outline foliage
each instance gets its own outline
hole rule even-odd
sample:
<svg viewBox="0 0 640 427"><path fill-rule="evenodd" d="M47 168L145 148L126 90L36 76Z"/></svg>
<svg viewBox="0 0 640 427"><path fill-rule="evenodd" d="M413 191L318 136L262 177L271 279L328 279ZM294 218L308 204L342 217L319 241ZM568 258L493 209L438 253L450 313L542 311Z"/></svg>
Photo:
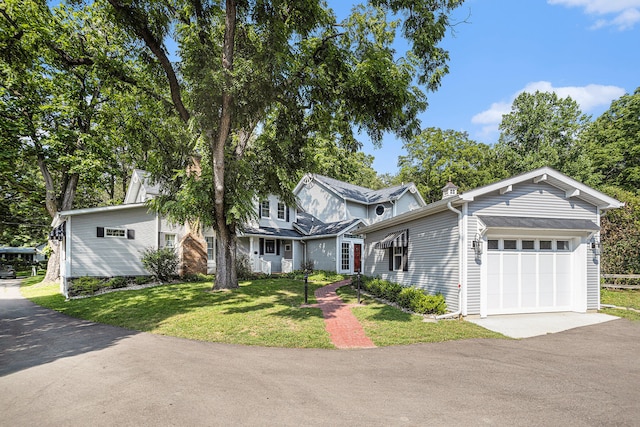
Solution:
<svg viewBox="0 0 640 427"><path fill-rule="evenodd" d="M98 278L85 276L72 280L69 286L68 290L69 296L85 296L92 295L99 290L102 286L102 280Z"/></svg>
<svg viewBox="0 0 640 427"><path fill-rule="evenodd" d="M605 187L605 191L617 199L625 203L624 207L608 211L602 216L600 236L601 242L601 272L607 274L640 274L640 195L614 187Z"/></svg>
<svg viewBox="0 0 640 427"><path fill-rule="evenodd" d="M236 267L237 275L239 280L250 280L253 276L253 269L252 271L250 260L248 256L243 254L236 257Z"/></svg>
<svg viewBox="0 0 640 427"><path fill-rule="evenodd" d="M495 169L495 159L489 146L470 140L467 133L450 130L443 130L436 128L427 128L419 136L404 144L404 148L407 152L407 156L400 156L398 162L401 170L394 182L414 182L427 203L436 201L442 198L441 190L446 184L450 180L458 186L461 192L487 184L499 177L501 172Z"/></svg>
<svg viewBox="0 0 640 427"><path fill-rule="evenodd" d="M595 171L603 182L609 185L618 186L628 191L637 192L640 186L640 87L631 95L627 94L618 99L613 101L609 109L596 119L582 135L585 144L590 144L590 153L593 160Z"/></svg>
<svg viewBox="0 0 640 427"><path fill-rule="evenodd" d="M406 287L399 284L375 278L365 278L363 282L363 289L369 293L375 296L397 304L401 307L419 314L442 314L446 312L446 304L444 298L441 294L433 295L426 294L421 290L414 287Z"/></svg>
<svg viewBox="0 0 640 427"><path fill-rule="evenodd" d="M300 266L300 270L312 273L314 270L315 264L314 260L309 258L310 259L303 260L301 261Z"/></svg>
<svg viewBox="0 0 640 427"><path fill-rule="evenodd" d="M192 134L183 152L197 150L203 161L195 170L186 158L181 167L170 169L158 163L153 175L167 188L167 193L154 201L154 207L179 222L198 219L203 226L215 228L221 250L216 252L216 288L233 288L238 286L235 267L236 235L245 222L256 215L254 199L272 193L293 206L291 190L301 169L310 169L313 142L330 141L352 152L359 146L353 131L367 133L377 145L386 131L407 140L419 131L418 113L426 108L426 95L415 83L415 79L429 90L436 90L447 71L448 53L437 45L449 27L449 13L461 3L457 0L377 1L355 7L350 15L339 23L325 2L316 0L301 2L197 2L178 1L171 5L151 1L133 3L116 0L108 0L110 17L121 29L144 44L146 51L134 53L147 60L152 75L165 77L159 88L170 93L174 110ZM177 43L178 59L174 64L168 56L162 42L169 36ZM408 41L409 51L401 58L392 48L397 34Z"/></svg>
<svg viewBox="0 0 640 427"><path fill-rule="evenodd" d="M148 271L161 282L167 282L175 275L179 262L177 254L173 248L169 247L156 249L152 248L148 248L142 251L141 261L145 269Z"/></svg>
<svg viewBox="0 0 640 427"><path fill-rule="evenodd" d="M122 288L127 287L129 282L128 282L127 278L121 276L117 276L110 279L106 282L105 286L112 289L118 289Z"/></svg>
<svg viewBox="0 0 640 427"><path fill-rule="evenodd" d="M134 279L134 283L137 285L143 285L148 283L152 281L153 279L153 277L149 276L136 276Z"/></svg>
<svg viewBox="0 0 640 427"><path fill-rule="evenodd" d="M593 185L597 183L592 171L591 161L586 144L578 137L588 124L590 117L582 113L577 102L570 98L560 98L554 93L536 91L534 94L524 92L517 96L512 105L512 111L504 116L500 125L501 135L495 148L501 165L508 175L519 174L543 166L549 166L589 185Z"/></svg>

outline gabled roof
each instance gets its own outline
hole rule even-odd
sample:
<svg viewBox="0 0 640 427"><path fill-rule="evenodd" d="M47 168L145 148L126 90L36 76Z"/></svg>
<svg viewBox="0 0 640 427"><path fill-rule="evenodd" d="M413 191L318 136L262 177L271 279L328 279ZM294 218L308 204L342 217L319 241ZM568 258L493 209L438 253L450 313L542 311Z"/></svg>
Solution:
<svg viewBox="0 0 640 427"><path fill-rule="evenodd" d="M161 193L160 186L156 183L152 184L150 181L150 174L144 170L138 169L134 169L124 202L126 204L136 202L137 197L141 190L144 191L146 196L156 196Z"/></svg>
<svg viewBox="0 0 640 427"><path fill-rule="evenodd" d="M459 196L465 201L472 201L476 198L496 191L505 192L511 191L511 186L529 181L535 183L544 182L565 192L567 198L575 197L583 200L604 210L619 208L625 204L571 178L564 174L556 170L549 167L543 167L491 184L468 191Z"/></svg>
<svg viewBox="0 0 640 427"><path fill-rule="evenodd" d="M113 205L107 206L77 209L64 211L60 211L52 221L52 227L56 226L62 222L68 217L72 216L88 214L110 212L125 210L135 208L149 207L144 203L131 203L129 204Z"/></svg>
<svg viewBox="0 0 640 427"><path fill-rule="evenodd" d="M416 195L417 200L422 207L426 204L420 195L413 183L409 183L378 190L374 190L364 187L348 183L321 175L315 174L308 174L303 177L294 190L294 194L298 193L302 186L311 181L314 180L333 193L344 199L368 205L396 200L409 191Z"/></svg>
<svg viewBox="0 0 640 427"><path fill-rule="evenodd" d="M241 231L240 235L245 236L256 236L278 238L293 239L297 240L301 239L302 235L295 230L271 227L246 227Z"/></svg>
<svg viewBox="0 0 640 427"><path fill-rule="evenodd" d="M526 173L503 180L434 202L428 205L370 225L360 229L360 233L367 233L401 224L408 221L428 216L461 205L466 202L472 202L475 198L495 192L503 193L512 191L512 186L529 181L535 183L544 182L564 191L567 198L576 197L599 207L601 211L623 207L623 203L569 177L549 167L542 167Z"/></svg>

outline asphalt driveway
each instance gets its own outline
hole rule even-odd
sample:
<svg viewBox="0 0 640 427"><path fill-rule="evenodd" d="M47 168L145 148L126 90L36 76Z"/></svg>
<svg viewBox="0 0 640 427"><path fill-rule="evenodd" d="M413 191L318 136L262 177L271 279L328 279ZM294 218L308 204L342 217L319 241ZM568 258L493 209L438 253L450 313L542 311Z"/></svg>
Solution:
<svg viewBox="0 0 640 427"><path fill-rule="evenodd" d="M0 281L0 425L22 426L183 425L567 425L637 425L640 417L640 323L622 319L539 337L520 340L475 340L360 350L324 350L260 348L198 342L131 331L78 320L38 307L20 297L14 281Z"/></svg>

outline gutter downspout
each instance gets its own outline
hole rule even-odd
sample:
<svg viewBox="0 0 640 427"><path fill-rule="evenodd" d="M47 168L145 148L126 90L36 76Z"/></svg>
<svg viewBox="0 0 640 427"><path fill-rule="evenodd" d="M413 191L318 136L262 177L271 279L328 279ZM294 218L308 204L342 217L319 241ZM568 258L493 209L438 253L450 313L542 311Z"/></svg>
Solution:
<svg viewBox="0 0 640 427"><path fill-rule="evenodd" d="M462 218L463 215L461 211L453 207L451 200L447 204L447 208L458 215L459 243L458 266L458 274L459 278L458 289L458 311L437 316L436 317L437 320L449 318L460 317L462 310L462 296L461 285L463 277L462 264L462 256L464 248L463 241Z"/></svg>

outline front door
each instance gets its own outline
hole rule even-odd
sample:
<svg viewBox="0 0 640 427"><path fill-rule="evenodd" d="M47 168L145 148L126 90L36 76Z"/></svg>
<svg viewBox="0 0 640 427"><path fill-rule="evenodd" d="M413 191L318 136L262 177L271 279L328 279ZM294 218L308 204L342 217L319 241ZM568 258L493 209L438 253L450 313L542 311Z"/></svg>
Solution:
<svg viewBox="0 0 640 427"><path fill-rule="evenodd" d="M358 273L361 272L361 249L362 245L360 244L354 244L354 273Z"/></svg>

